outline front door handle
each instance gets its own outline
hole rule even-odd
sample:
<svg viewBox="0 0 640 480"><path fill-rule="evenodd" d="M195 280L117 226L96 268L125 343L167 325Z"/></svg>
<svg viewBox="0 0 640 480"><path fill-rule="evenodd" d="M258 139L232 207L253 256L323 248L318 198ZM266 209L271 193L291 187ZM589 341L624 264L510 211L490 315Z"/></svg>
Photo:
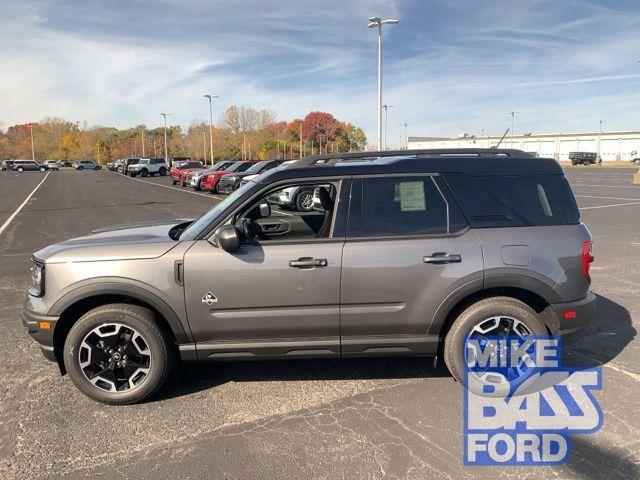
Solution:
<svg viewBox="0 0 640 480"><path fill-rule="evenodd" d="M289 260L289 266L295 268L306 268L325 267L328 265L328 261L325 259L315 259L311 257L302 257L296 260Z"/></svg>
<svg viewBox="0 0 640 480"><path fill-rule="evenodd" d="M459 254L449 254L445 252L435 252L430 256L423 256L423 263L441 264L450 263L460 263L462 260L462 256Z"/></svg>

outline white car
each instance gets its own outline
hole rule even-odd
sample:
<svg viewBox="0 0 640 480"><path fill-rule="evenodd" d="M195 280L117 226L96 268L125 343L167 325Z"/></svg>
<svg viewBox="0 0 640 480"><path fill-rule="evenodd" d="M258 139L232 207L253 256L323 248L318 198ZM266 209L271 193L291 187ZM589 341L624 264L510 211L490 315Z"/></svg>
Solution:
<svg viewBox="0 0 640 480"><path fill-rule="evenodd" d="M249 182L253 181L256 178L266 172L262 172L257 174L245 176L242 180L240 184L240 186L242 186ZM273 171L285 169L297 161L298 160L290 160L285 162L284 162L279 166L275 168L272 170L267 170L269 171Z"/></svg>
<svg viewBox="0 0 640 480"><path fill-rule="evenodd" d="M160 158L152 158L150 159L141 159L136 163L129 165L126 172L133 178L139 174L143 177L152 176L157 174L164 177L167 173L167 165L164 159Z"/></svg>

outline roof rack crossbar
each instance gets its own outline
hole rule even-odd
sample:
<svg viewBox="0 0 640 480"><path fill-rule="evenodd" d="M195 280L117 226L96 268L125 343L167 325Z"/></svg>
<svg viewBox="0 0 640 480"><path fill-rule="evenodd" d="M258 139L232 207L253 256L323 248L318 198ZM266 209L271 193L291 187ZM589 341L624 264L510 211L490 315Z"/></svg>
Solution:
<svg viewBox="0 0 640 480"><path fill-rule="evenodd" d="M294 163L292 167L296 168L327 165L328 166L334 165L340 161L352 159L374 159L382 157L407 156L425 157L456 156L461 156L474 155L482 157L490 157L501 155L515 157L530 157L531 155L521 150L513 149L477 148L460 148L456 149L427 149L405 150L381 151L336 153L305 156Z"/></svg>

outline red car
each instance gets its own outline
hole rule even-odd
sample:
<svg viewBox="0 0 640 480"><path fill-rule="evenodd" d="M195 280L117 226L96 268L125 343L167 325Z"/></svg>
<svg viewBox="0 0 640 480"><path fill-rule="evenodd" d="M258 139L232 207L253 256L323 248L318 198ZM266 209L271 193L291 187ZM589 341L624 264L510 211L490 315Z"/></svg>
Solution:
<svg viewBox="0 0 640 480"><path fill-rule="evenodd" d="M258 162L257 160L250 160L246 161L237 161L225 170L213 172L205 175L201 181L201 189L210 191L212 193L217 193L217 186L221 177L227 174L243 172L249 168L254 164Z"/></svg>
<svg viewBox="0 0 640 480"><path fill-rule="evenodd" d="M191 161L171 166L170 175L173 185L175 185L179 182L185 182L186 180L186 176L190 171L203 168L203 164L200 162ZM185 183L181 184L185 187Z"/></svg>

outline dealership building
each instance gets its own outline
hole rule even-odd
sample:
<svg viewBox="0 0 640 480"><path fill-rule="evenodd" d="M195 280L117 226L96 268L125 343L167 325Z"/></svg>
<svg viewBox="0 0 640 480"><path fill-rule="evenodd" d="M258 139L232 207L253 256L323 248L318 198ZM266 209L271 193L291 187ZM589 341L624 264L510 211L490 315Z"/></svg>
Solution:
<svg viewBox="0 0 640 480"><path fill-rule="evenodd" d="M599 152L603 162L614 161L628 161L640 156L640 131L617 131L610 132L561 133L557 134L534 134L528 133L505 137L500 144L500 148L513 148L522 150L541 157L550 157L562 161L569 161L569 152ZM421 137L409 136L407 143L409 149L452 148L488 148L496 146L500 140L501 136L476 136L469 134L462 134L455 138L432 137Z"/></svg>

